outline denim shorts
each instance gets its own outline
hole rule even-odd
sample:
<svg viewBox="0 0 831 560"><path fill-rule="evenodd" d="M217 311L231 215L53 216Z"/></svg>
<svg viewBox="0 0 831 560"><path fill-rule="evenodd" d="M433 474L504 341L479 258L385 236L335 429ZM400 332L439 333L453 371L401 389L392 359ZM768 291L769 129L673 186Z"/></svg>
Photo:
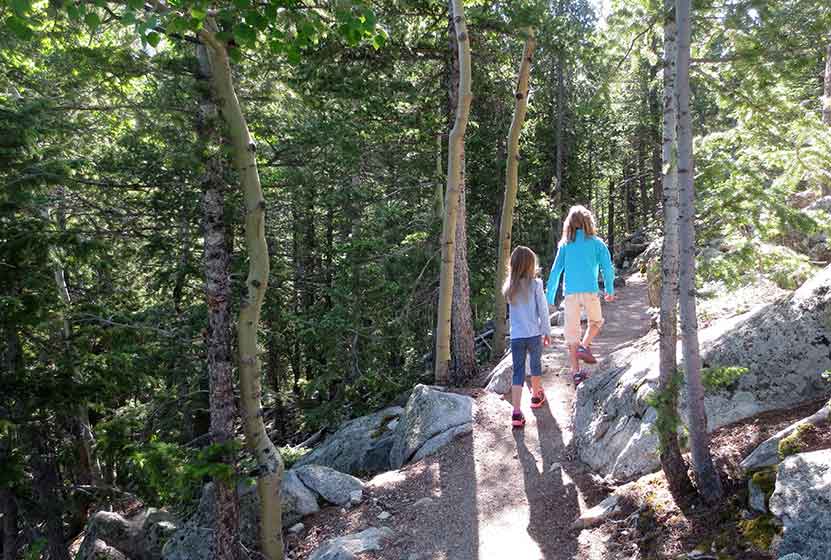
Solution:
<svg viewBox="0 0 831 560"><path fill-rule="evenodd" d="M526 373L526 356L530 359L530 376L540 376L542 373L541 358L542 354L542 336L537 335L532 337L515 339L511 339L511 349L513 365L513 374L512 385L519 386L524 384Z"/></svg>

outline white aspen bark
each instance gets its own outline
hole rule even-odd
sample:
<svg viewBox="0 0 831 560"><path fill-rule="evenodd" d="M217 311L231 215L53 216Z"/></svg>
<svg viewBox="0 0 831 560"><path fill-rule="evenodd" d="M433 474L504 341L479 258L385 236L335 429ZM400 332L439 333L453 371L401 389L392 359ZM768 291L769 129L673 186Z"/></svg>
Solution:
<svg viewBox="0 0 831 560"><path fill-rule="evenodd" d="M505 339L507 332L506 316L507 312L505 297L502 292L502 287L506 277L511 252L512 230L518 185L519 141L527 110L530 70L536 43L533 30L529 30L523 51L519 69L515 94L515 108L507 139L506 170L505 188L499 230L499 243L498 262L495 279L494 328L492 355L499 358L504 354L506 346Z"/></svg>
<svg viewBox="0 0 831 560"><path fill-rule="evenodd" d="M677 76L676 84L678 99L678 164L680 269L679 284L680 315L684 364L689 412L689 424L691 455L699 493L704 501L711 504L716 503L722 496L721 482L713 464L708 445L709 439L702 381L695 294L695 238L694 223L695 219L691 117L689 103L690 96L689 79L690 47L691 34L690 23L690 0L677 0L676 11L678 30Z"/></svg>
<svg viewBox="0 0 831 560"><path fill-rule="evenodd" d="M827 47L824 80L824 94L822 102L822 122L827 126L831 126L831 43L829 43Z"/></svg>
<svg viewBox="0 0 831 560"><path fill-rule="evenodd" d="M249 269L246 281L247 294L241 305L238 322L238 329L241 411L247 444L258 463L256 479L259 499L261 553L269 560L282 560L284 553L282 534L281 482L284 470L284 464L279 452L270 439L263 421L261 375L261 363L258 356L257 337L262 306L268 282L270 264L264 228L266 206L260 182L255 154L256 149L235 91L226 44L217 40L211 29L200 32L200 38L207 44L212 73L212 83L231 142L234 166L239 173L245 208L244 232L249 261ZM209 20L207 25L215 30L215 24Z"/></svg>
<svg viewBox="0 0 831 560"><path fill-rule="evenodd" d="M660 457L663 469L675 501L681 505L694 492L680 448L676 429L678 390L680 385L677 381L677 358L676 354L679 258L678 231L678 215L679 211L676 136L677 107L675 93L677 44L676 39L677 29L674 13L673 0L663 0L666 17L664 28L663 106L662 141L662 202L664 229L661 258L661 278L659 332L659 368L658 390L662 400L658 410Z"/></svg>
<svg viewBox="0 0 831 560"><path fill-rule="evenodd" d="M459 197L459 188L463 181L464 139L472 96L471 86L470 45L463 11L462 0L453 0L453 19L457 38L460 67L459 93L454 126L449 135L447 184L445 196L445 213L442 232L442 254L436 332L435 378L436 384L445 385L449 382L451 318L451 303L454 278L456 222Z"/></svg>

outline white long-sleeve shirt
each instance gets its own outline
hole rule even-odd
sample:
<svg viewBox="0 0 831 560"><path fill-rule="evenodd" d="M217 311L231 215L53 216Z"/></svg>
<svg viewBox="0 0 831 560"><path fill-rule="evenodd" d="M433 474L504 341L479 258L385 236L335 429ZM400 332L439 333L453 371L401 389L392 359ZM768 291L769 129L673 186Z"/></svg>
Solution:
<svg viewBox="0 0 831 560"><path fill-rule="evenodd" d="M532 281L525 293L520 293L515 296L513 301L509 303L510 317L510 333L511 339L527 338L537 336L551 336L551 330L547 303L544 293L542 280L537 278Z"/></svg>

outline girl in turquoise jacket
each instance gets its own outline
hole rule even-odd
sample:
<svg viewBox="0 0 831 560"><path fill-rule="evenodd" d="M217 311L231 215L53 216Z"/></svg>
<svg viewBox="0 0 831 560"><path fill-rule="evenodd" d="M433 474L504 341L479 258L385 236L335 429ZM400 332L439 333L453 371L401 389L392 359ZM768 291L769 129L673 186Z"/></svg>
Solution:
<svg viewBox="0 0 831 560"><path fill-rule="evenodd" d="M575 384L579 384L588 375L579 368L579 360L592 364L597 361L589 348L593 339L600 331L603 321L599 294L598 273L602 270L606 301L614 301L614 280L615 274L608 247L596 234L596 228L593 216L587 208L578 205L571 208L564 223L562 236L547 285L547 302L553 304L561 275L565 274L564 289L565 318L564 336L568 346L571 371ZM585 310L588 320L588 327L581 340L580 334L581 310Z"/></svg>

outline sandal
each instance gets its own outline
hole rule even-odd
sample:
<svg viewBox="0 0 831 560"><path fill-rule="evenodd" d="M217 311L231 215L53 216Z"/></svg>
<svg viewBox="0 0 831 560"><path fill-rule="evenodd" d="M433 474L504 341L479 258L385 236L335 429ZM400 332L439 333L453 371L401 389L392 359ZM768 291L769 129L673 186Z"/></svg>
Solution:
<svg viewBox="0 0 831 560"><path fill-rule="evenodd" d="M522 412L514 412L512 415L512 426L515 428L521 428L525 426L526 421Z"/></svg>
<svg viewBox="0 0 831 560"><path fill-rule="evenodd" d="M583 361L589 364L593 364L597 363L597 360L589 348L584 346L580 345L577 350L576 354L578 359Z"/></svg>
<svg viewBox="0 0 831 560"><path fill-rule="evenodd" d="M585 371L581 370L572 374L572 378L576 388L580 383L584 381L589 377L589 373Z"/></svg>
<svg viewBox="0 0 831 560"><path fill-rule="evenodd" d="M540 408L546 401L545 393L542 389L536 393L532 395L531 402L531 408Z"/></svg>

